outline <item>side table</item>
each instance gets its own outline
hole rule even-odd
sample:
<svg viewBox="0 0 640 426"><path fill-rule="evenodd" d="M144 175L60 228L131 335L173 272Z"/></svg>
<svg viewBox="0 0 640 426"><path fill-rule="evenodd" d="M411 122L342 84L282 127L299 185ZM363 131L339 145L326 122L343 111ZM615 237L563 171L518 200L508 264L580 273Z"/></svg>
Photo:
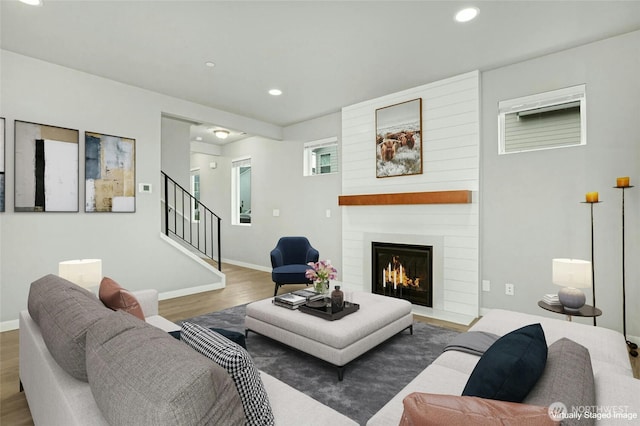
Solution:
<svg viewBox="0 0 640 426"><path fill-rule="evenodd" d="M602 311L594 306L589 305L585 305L577 311L566 311L562 305L551 305L541 300L538 302L538 306L544 309L555 313L564 314L567 316L567 321L572 321L572 316L583 317L596 317L602 315Z"/></svg>

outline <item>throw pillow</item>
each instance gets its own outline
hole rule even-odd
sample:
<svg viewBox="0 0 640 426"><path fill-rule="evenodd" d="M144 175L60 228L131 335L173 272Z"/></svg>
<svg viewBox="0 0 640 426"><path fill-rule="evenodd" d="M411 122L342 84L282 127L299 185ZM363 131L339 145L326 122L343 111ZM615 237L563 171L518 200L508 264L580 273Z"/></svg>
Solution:
<svg viewBox="0 0 640 426"><path fill-rule="evenodd" d="M235 331L217 328L210 327L210 330L219 334L225 337L235 343L236 343L245 349L247 349L246 344L246 339L244 334ZM180 333L181 335L181 330L174 331L170 331L169 334L177 340L181 340Z"/></svg>
<svg viewBox="0 0 640 426"><path fill-rule="evenodd" d="M535 386L527 396L523 402L529 404L549 406L555 402L561 402L566 406L569 413L586 406L596 406L595 383L589 351L583 346L567 338L562 338L549 346L546 366L544 372ZM582 425L590 425L595 423L594 418L563 419L563 426Z"/></svg>
<svg viewBox="0 0 640 426"><path fill-rule="evenodd" d="M403 399L404 411L399 426L442 426L457 425L490 426L498 425L507 426L551 426L560 424L550 418L547 407L486 399L475 397L433 394L414 392Z"/></svg>
<svg viewBox="0 0 640 426"><path fill-rule="evenodd" d="M138 301L132 293L122 287L115 281L108 277L104 277L100 283L99 292L99 297L105 306L113 310L122 310L135 316L144 321L145 317L141 307Z"/></svg>
<svg viewBox="0 0 640 426"><path fill-rule="evenodd" d="M199 325L188 322L182 323L181 340L196 350L227 370L235 383L243 405L247 425L274 425L275 421L264 385L261 379L260 375L247 351L223 336Z"/></svg>
<svg viewBox="0 0 640 426"><path fill-rule="evenodd" d="M547 345L543 330L540 324L532 324L513 331L503 336L490 346L480 359L469 378L462 394L464 396L472 396L521 403L537 382L544 370L547 357Z"/></svg>

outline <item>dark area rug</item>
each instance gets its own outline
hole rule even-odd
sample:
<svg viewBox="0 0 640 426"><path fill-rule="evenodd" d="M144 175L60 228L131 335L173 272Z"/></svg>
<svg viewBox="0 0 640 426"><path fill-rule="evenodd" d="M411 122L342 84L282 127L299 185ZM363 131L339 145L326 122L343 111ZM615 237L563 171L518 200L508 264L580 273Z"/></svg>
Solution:
<svg viewBox="0 0 640 426"><path fill-rule="evenodd" d="M258 368L349 417L362 425L437 357L441 354L443 349L458 332L415 321L413 336L407 330L393 337L347 365L343 381L339 382L336 368L311 356L287 347L266 337L250 332L246 342L248 350ZM203 326L228 329L244 333L245 304L228 309L192 318L186 320Z"/></svg>

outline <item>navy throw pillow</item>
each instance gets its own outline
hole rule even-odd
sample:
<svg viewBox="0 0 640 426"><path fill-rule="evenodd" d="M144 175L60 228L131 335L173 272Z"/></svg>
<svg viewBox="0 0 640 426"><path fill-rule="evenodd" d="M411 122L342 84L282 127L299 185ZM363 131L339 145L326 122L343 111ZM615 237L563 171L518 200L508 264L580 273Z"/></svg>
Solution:
<svg viewBox="0 0 640 426"><path fill-rule="evenodd" d="M241 333L229 330L217 328L210 328L210 330L214 331L222 335L247 350L245 335ZM176 339L181 340L181 330L177 330L169 332L170 335Z"/></svg>
<svg viewBox="0 0 640 426"><path fill-rule="evenodd" d="M541 376L545 368L547 356L547 345L543 330L540 324L532 324L513 331L503 336L487 349L480 359L469 378L462 395L521 403Z"/></svg>

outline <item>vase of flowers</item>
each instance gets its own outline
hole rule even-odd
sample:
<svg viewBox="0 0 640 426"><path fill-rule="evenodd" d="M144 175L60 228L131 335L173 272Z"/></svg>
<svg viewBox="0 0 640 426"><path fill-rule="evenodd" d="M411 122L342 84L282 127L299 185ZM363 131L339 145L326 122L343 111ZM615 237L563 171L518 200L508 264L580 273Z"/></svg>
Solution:
<svg viewBox="0 0 640 426"><path fill-rule="evenodd" d="M328 294L329 290L330 280L337 279L337 272L336 268L332 266L330 260L323 260L316 262L309 262L308 264L311 268L306 270L305 276L309 279L313 281L315 291L322 294Z"/></svg>

